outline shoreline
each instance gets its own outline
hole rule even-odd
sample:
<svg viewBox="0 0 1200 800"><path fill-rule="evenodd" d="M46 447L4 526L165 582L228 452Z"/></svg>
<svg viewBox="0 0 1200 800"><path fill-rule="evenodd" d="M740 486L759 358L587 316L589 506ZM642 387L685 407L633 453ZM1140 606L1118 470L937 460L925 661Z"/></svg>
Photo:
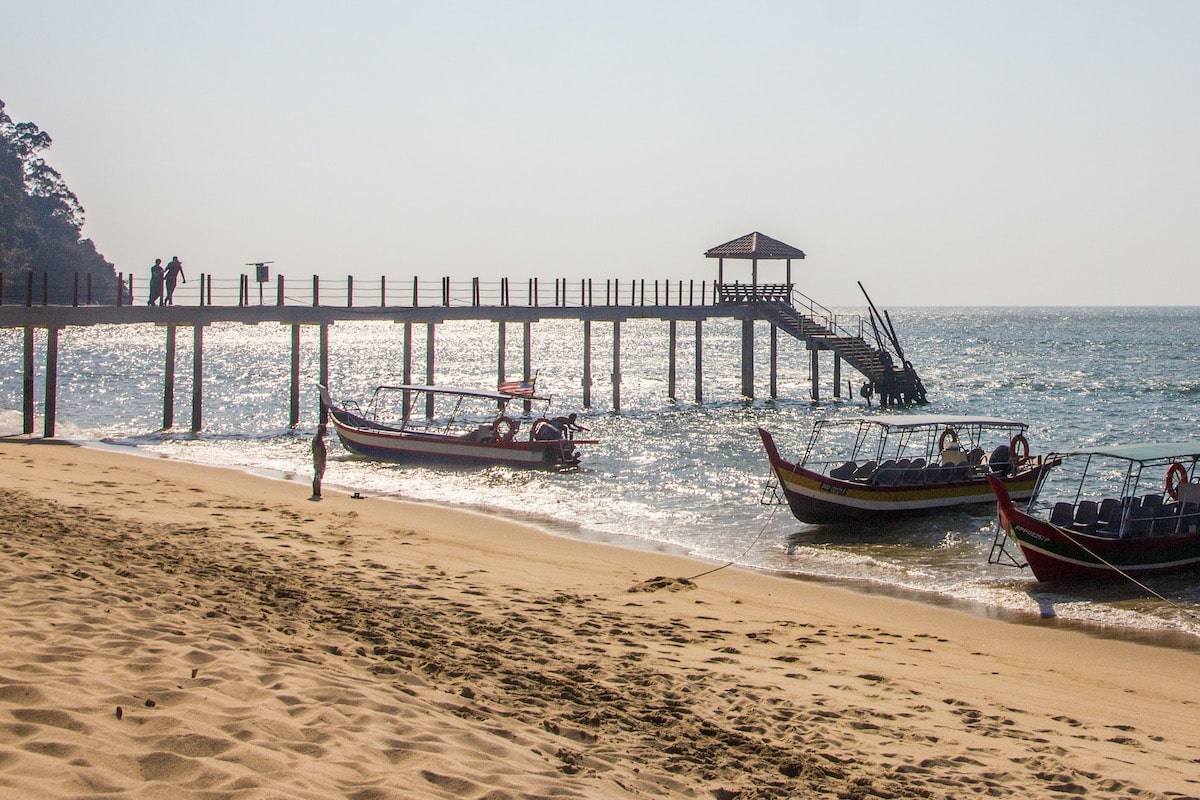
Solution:
<svg viewBox="0 0 1200 800"><path fill-rule="evenodd" d="M102 791L132 797L240 798L297 797L609 797L998 796L1200 797L1200 703L1193 695L1199 656L1189 652L1101 638L1048 625L1017 625L949 609L742 570L722 570L685 582L713 565L695 559L575 540L490 515L408 501L355 500L336 491L313 503L306 484L253 476L241 471L35 440L1 439L0 444L0 610L7 622L0 659L0 789L13 796L70 797Z"/></svg>
<svg viewBox="0 0 1200 800"><path fill-rule="evenodd" d="M746 572L840 588L859 594L881 596L955 610L981 618L1027 626L1038 626L1076 631L1104 639L1115 639L1200 654L1200 629L1190 630L1180 627L1142 628L1007 608L980 600L963 599L938 591L893 585L870 580L788 571L709 558L694 553L679 545L608 531L592 530L580 523L497 507L412 498L392 493L368 494L363 496L380 500L423 504L452 511L459 510L502 519L533 528L547 534L583 542L625 548L638 552L661 553L690 559L710 569L725 566ZM149 459L159 459L200 466L214 466L175 458L166 454L142 452L137 446L117 444L100 440L73 441L58 440L68 444ZM226 468L268 480L307 485L311 478L288 471L242 466ZM354 487L326 481L324 487L347 495L360 491ZM23 440L21 435L0 438Z"/></svg>

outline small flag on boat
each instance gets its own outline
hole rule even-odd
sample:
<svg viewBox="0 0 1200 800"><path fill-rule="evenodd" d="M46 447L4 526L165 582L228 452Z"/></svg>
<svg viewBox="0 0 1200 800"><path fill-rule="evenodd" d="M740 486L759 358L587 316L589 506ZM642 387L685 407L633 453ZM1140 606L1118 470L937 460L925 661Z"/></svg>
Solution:
<svg viewBox="0 0 1200 800"><path fill-rule="evenodd" d="M531 380L505 381L500 382L498 386L498 392L520 397L534 397L536 377Z"/></svg>

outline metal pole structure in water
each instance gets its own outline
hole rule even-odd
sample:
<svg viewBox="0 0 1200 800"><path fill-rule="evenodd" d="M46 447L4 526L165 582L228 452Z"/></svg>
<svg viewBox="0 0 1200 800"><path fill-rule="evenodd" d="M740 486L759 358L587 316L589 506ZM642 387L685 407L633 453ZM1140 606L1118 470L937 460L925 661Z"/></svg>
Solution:
<svg viewBox="0 0 1200 800"><path fill-rule="evenodd" d="M772 399L776 399L778 395L777 388L777 377L778 371L777 367L778 353L778 327L772 323L770 331L770 369L769 394Z"/></svg>
<svg viewBox="0 0 1200 800"><path fill-rule="evenodd" d="M811 399L818 402L820 398L819 387L819 350L814 347L811 351Z"/></svg>
<svg viewBox="0 0 1200 800"><path fill-rule="evenodd" d="M319 380L322 385L329 386L329 323L321 323L319 327ZM328 409L323 401L320 403L319 425L326 425L328 421Z"/></svg>
<svg viewBox="0 0 1200 800"><path fill-rule="evenodd" d="M412 379L412 339L413 327L411 322L404 322L402 366L402 382L406 385L411 385ZM402 419L408 420L411 410L411 392L404 391L402 401Z"/></svg>
<svg viewBox="0 0 1200 800"><path fill-rule="evenodd" d="M703 380L702 355L703 349L702 320L695 320L695 343L694 347L695 365L695 389L694 396L696 404L701 404L703 396L702 384Z"/></svg>
<svg viewBox="0 0 1200 800"><path fill-rule="evenodd" d="M175 366L177 327L175 323L167 323L166 330L163 411L162 430L170 430L174 425L174 400Z"/></svg>

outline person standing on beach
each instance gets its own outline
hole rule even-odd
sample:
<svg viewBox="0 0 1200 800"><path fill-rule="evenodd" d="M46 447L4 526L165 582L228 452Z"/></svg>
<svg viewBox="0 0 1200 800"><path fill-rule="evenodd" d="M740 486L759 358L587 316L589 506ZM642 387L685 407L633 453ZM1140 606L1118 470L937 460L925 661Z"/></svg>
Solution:
<svg viewBox="0 0 1200 800"><path fill-rule="evenodd" d="M162 304L164 281L164 269L161 263L161 258L156 258L154 263L150 270L150 292L147 305L151 305Z"/></svg>
<svg viewBox="0 0 1200 800"><path fill-rule="evenodd" d="M312 500L321 500L321 484L326 467L327 451L324 440L326 425L319 425L316 433L312 440L312 448L314 475L312 486Z"/></svg>
<svg viewBox="0 0 1200 800"><path fill-rule="evenodd" d="M177 280L182 279L183 283L186 283L186 278L183 273L183 269L182 264L177 256L173 256L166 268L165 275L166 290L164 304L168 304L173 305L173 294L175 290Z"/></svg>

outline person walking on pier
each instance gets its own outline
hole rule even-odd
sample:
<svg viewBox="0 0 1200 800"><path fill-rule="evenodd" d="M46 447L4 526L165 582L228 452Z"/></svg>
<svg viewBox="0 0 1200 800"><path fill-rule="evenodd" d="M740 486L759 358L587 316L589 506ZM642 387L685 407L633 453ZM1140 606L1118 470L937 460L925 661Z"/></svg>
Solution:
<svg viewBox="0 0 1200 800"><path fill-rule="evenodd" d="M162 304L163 299L164 277L164 269L161 263L161 258L156 258L154 264L151 268L150 273L150 292L147 305L152 306L158 304Z"/></svg>
<svg viewBox="0 0 1200 800"><path fill-rule="evenodd" d="M177 280L182 279L183 283L186 283L186 278L183 273L183 268L181 263L177 256L173 256L172 260L168 264L166 268L165 275L166 290L164 304L173 305L173 294L175 290Z"/></svg>

